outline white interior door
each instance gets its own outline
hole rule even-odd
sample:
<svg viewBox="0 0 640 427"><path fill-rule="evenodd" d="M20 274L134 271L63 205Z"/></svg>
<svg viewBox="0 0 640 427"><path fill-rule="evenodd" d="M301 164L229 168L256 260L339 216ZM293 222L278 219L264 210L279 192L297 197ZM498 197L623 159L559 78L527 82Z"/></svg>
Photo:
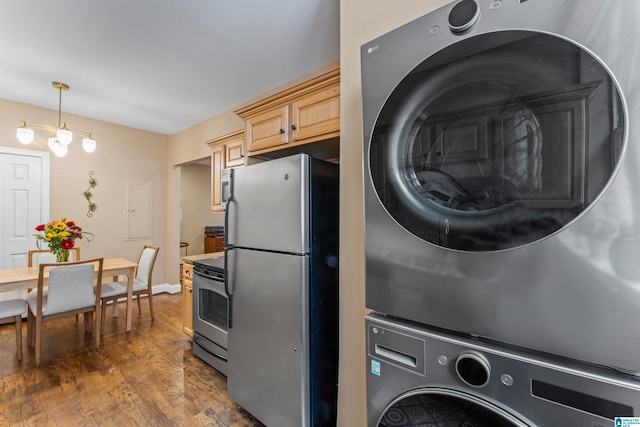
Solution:
<svg viewBox="0 0 640 427"><path fill-rule="evenodd" d="M0 212L0 268L7 269L13 268L26 267L28 262L27 256L29 250L35 248L34 230L35 226L48 220L49 210L49 153L40 151L22 150L0 147L0 198L2 205ZM16 297L14 292L0 294L0 300Z"/></svg>

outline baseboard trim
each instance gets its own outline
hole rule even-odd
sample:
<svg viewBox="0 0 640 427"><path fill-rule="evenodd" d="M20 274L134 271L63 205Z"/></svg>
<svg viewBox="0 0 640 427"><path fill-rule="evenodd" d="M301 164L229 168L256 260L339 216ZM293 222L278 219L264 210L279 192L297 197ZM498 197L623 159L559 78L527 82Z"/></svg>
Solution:
<svg viewBox="0 0 640 427"><path fill-rule="evenodd" d="M153 295L164 293L175 294L181 292L181 284L173 284L163 283L165 284L152 285L152 291ZM126 297L118 298L118 302L126 302ZM137 298L134 294L133 299Z"/></svg>
<svg viewBox="0 0 640 427"><path fill-rule="evenodd" d="M152 292L155 296L155 294L164 293L174 294L182 292L181 291L181 285L179 284L173 284L163 283L165 284L152 285Z"/></svg>

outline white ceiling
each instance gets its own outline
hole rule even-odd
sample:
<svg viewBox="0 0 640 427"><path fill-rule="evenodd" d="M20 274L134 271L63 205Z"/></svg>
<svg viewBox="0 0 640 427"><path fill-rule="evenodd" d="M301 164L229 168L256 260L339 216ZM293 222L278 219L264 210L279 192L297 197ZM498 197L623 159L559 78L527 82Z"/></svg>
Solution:
<svg viewBox="0 0 640 427"><path fill-rule="evenodd" d="M0 4L0 98L58 110L58 90L51 86L52 81L65 82L71 89L62 94L62 119L69 113L169 135L182 130L320 68L339 58L339 0L16 0L4 0ZM57 114L48 124L57 125Z"/></svg>

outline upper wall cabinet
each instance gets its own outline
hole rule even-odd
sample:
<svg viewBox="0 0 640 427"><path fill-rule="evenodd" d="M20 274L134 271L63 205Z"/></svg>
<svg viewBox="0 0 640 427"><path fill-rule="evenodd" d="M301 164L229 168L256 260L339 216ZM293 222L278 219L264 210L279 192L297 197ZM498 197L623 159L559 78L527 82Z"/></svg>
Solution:
<svg viewBox="0 0 640 427"><path fill-rule="evenodd" d="M340 69L334 69L317 77L275 94L235 111L246 122L245 131L247 156L252 156L270 153L287 148L338 137L340 128Z"/></svg>
<svg viewBox="0 0 640 427"><path fill-rule="evenodd" d="M206 142L212 150L211 167L212 211L221 211L225 210L221 206L221 178L222 170L228 168L240 167L245 165L244 146L244 131L242 130L211 140Z"/></svg>

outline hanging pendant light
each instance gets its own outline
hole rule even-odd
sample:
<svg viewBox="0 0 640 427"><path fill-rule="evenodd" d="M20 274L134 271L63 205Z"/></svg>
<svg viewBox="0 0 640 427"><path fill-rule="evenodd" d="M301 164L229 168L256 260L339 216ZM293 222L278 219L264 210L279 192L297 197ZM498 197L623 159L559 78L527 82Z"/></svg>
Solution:
<svg viewBox="0 0 640 427"><path fill-rule="evenodd" d="M28 144L32 142L34 138L34 131L31 129L27 127L26 122L23 122L22 126L21 126L17 128L16 135L19 141L23 144Z"/></svg>
<svg viewBox="0 0 640 427"><path fill-rule="evenodd" d="M73 137L73 133L69 130L66 127L66 123L64 123L62 128L59 128L56 133L56 137L61 144L67 145L72 141Z"/></svg>
<svg viewBox="0 0 640 427"><path fill-rule="evenodd" d="M60 157L64 157L67 153L68 149L67 145L60 142L56 137L57 136L52 136L48 138L48 145L51 150L56 156Z"/></svg>
<svg viewBox="0 0 640 427"><path fill-rule="evenodd" d="M56 133L48 139L48 147L59 157L64 157L68 150L68 145L72 142L74 133L85 137L82 142L82 146L85 152L90 153L94 151L96 147L96 140L93 138L92 133L67 129L66 122L61 125L61 107L62 91L70 90L67 84L59 82L52 82L52 86L59 90L58 126L56 127L50 125L34 123L30 123L23 121L21 126L17 127L16 135L19 141L23 144L28 144L32 142L34 138L34 132L33 128L46 130Z"/></svg>
<svg viewBox="0 0 640 427"><path fill-rule="evenodd" d="M91 134L89 134L89 136L84 138L82 144L83 149L88 153L92 153L96 148L96 142L93 138Z"/></svg>

